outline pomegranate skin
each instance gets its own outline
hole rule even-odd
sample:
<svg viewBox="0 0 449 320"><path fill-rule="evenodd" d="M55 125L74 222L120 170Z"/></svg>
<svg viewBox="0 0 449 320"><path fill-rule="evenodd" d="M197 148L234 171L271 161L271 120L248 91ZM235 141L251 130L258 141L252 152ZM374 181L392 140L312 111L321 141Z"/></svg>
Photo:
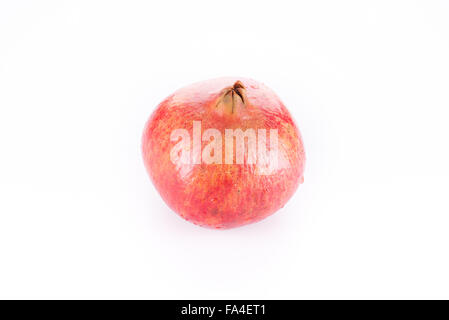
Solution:
<svg viewBox="0 0 449 320"><path fill-rule="evenodd" d="M274 92L263 84L251 79L239 77L226 77L199 82L178 90L159 104L148 120L144 129L142 143L142 151L145 166L152 181L161 196L171 209L187 220L199 226L221 229L232 228L255 222L265 218L284 206L304 179L305 153L301 135L292 117L284 105ZM246 161L242 164L233 163L225 164L225 129L241 130L254 129L266 129L267 133L272 129L277 129L278 142L277 151L277 165L267 172L258 161L254 163L248 163L248 151L244 155ZM191 147L194 143L194 121L201 121L201 133L210 128L217 129L223 135L222 152L222 164L207 164L191 156L189 163L174 163L170 155L177 142L170 138L175 129L185 129L190 133ZM272 150L268 133L266 143L266 151ZM210 140L205 141L203 136L201 151ZM231 148L235 157L237 141ZM245 139L244 144L247 149L249 139Z"/></svg>

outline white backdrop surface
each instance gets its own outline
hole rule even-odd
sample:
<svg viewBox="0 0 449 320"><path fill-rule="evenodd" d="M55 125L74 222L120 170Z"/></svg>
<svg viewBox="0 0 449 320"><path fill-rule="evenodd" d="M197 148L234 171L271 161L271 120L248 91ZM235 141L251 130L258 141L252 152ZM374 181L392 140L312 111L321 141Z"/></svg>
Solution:
<svg viewBox="0 0 449 320"><path fill-rule="evenodd" d="M442 1L0 1L0 298L267 298L449 298L449 206L448 202L449 160L449 3ZM164 204L146 174L140 154L141 135L144 124L156 105L174 90L190 83L220 76L243 76L262 81L278 93L297 121L304 139L307 157L305 182L282 210L260 223L226 231L202 229L182 220Z"/></svg>

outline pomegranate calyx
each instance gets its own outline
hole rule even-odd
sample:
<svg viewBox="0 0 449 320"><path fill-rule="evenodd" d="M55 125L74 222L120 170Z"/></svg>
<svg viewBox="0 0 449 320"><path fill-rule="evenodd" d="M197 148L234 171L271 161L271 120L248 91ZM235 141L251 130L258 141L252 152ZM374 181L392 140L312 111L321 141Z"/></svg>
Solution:
<svg viewBox="0 0 449 320"><path fill-rule="evenodd" d="M243 108L245 108L247 103L246 90L244 86L241 81L236 81L233 86L228 87L222 90L218 99L216 103L216 108L221 109L225 113L232 114Z"/></svg>

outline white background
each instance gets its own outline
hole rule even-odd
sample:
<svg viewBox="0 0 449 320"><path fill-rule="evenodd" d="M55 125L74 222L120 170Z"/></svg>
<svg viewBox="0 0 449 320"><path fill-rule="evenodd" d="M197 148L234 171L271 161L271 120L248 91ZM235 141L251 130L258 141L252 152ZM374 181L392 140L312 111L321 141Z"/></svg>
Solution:
<svg viewBox="0 0 449 320"><path fill-rule="evenodd" d="M224 1L121 1L0 1L0 298L388 298L449 298L449 3L445 1ZM148 117L160 101L183 85L219 76L246 76L263 82L278 93L297 121L304 138L307 156L305 182L282 210L260 223L223 232L200 228L182 220L164 204L146 174L140 154L141 132Z"/></svg>

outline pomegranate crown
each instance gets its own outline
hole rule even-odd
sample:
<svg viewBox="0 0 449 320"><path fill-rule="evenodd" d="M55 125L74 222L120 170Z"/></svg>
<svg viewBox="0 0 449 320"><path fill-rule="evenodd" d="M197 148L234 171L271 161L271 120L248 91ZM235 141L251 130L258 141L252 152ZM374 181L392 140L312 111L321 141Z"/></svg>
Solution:
<svg viewBox="0 0 449 320"><path fill-rule="evenodd" d="M247 103L248 103L246 95L246 89L241 81L236 81L232 86L224 88L220 93L218 98L216 102L216 108L221 109L224 113L228 114L232 114L246 107Z"/></svg>

